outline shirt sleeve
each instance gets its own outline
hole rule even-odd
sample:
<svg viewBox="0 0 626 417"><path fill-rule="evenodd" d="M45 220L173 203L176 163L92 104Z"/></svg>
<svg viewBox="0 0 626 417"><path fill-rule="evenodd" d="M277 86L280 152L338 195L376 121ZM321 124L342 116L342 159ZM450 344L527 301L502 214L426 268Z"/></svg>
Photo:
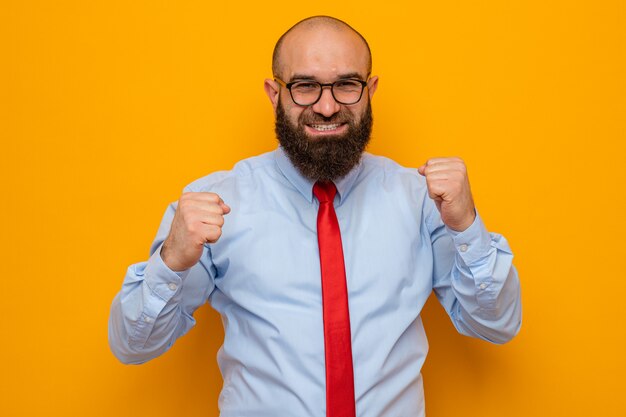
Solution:
<svg viewBox="0 0 626 417"><path fill-rule="evenodd" d="M507 342L517 334L521 325L521 307L520 284L517 272L512 263L513 254L505 238L498 234L487 231L478 212L476 218L470 227L461 233L447 228L439 217L431 232L434 259L433 288L438 299L446 310L457 330L462 334L483 339L498 344Z"/></svg>
<svg viewBox="0 0 626 417"><path fill-rule="evenodd" d="M151 255L148 261L132 265L128 268L121 290L114 299L111 308L108 333L111 350L121 362L129 364L139 364L159 356L170 348L177 338L188 332L196 324L192 314L200 306L206 302L214 288L215 269L210 260L210 249L206 245L200 262L188 270L180 272L172 271L163 261L160 254L162 244L167 236L177 205L171 204L166 211L151 249Z"/></svg>

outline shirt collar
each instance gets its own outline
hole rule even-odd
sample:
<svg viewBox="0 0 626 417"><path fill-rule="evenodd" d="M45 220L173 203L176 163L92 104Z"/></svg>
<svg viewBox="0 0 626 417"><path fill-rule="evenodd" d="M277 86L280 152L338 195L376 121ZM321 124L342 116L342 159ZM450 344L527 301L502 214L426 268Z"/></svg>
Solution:
<svg viewBox="0 0 626 417"><path fill-rule="evenodd" d="M306 200L312 203L314 198L312 188L313 190L314 181L303 176L296 167L295 168L286 154L283 148L279 146L275 152L275 159L278 167L281 172L287 179L303 196ZM356 167L351 170L347 175L335 181L334 182L337 188L338 201L336 206L340 206L351 190L362 168L362 159Z"/></svg>

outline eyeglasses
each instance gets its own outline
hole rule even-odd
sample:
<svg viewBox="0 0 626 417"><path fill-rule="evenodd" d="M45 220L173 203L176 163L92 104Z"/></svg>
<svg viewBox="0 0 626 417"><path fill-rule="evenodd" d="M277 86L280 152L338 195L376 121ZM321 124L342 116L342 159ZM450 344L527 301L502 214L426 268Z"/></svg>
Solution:
<svg viewBox="0 0 626 417"><path fill-rule="evenodd" d="M295 104L302 106L311 106L318 102L321 98L324 87L330 87L334 100L343 105L351 105L360 101L364 88L367 84L366 81L355 79L341 79L331 83L320 83L316 81L309 80L286 83L278 78L274 78L275 81L289 90L291 97Z"/></svg>

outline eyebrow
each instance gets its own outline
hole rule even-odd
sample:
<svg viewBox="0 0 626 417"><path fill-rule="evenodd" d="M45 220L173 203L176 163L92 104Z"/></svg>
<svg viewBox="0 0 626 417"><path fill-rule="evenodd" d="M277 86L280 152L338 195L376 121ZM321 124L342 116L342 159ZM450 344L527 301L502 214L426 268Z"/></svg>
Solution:
<svg viewBox="0 0 626 417"><path fill-rule="evenodd" d="M349 72L351 73L347 73L339 74L337 78L338 79L357 79L362 80L363 78L360 73L354 72ZM295 74L291 77L290 82L292 82L296 80L313 80L317 81L317 78L315 76L308 74Z"/></svg>

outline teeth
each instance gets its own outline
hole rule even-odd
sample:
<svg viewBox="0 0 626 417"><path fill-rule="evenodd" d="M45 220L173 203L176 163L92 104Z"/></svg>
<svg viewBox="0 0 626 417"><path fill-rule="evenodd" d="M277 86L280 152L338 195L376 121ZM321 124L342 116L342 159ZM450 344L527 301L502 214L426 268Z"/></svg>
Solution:
<svg viewBox="0 0 626 417"><path fill-rule="evenodd" d="M314 125L310 125L312 128L318 131L328 131L333 130L339 127L341 125L339 124L326 124L324 125L316 124Z"/></svg>

